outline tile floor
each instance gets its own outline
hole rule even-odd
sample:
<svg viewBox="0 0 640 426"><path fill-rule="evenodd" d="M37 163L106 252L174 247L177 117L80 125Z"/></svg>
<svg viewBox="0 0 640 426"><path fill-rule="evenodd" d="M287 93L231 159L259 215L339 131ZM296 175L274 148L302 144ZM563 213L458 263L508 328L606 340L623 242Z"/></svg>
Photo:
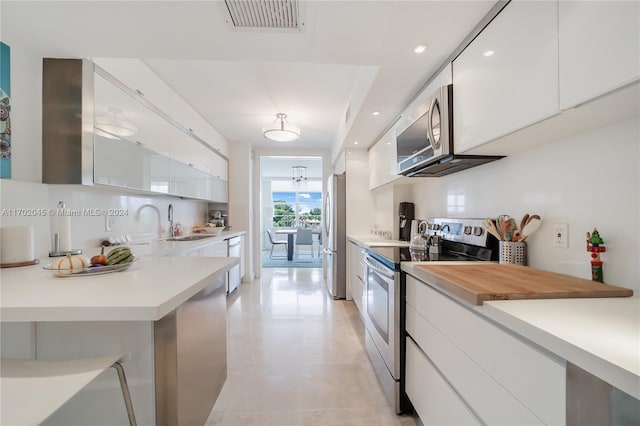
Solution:
<svg viewBox="0 0 640 426"><path fill-rule="evenodd" d="M228 378L208 420L206 425L263 425L286 426L290 425L347 426L413 426L417 424L410 416L396 416L386 399L370 364L363 346L363 327L354 304L350 301L333 301L327 295L321 269L264 269L262 278L240 286L236 294L229 299L228 334Z"/></svg>

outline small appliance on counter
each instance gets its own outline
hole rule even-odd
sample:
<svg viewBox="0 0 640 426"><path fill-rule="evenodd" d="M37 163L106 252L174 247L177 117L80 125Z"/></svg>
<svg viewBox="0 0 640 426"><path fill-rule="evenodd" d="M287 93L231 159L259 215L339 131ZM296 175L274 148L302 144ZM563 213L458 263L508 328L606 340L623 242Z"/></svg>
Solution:
<svg viewBox="0 0 640 426"><path fill-rule="evenodd" d="M34 241L33 228L30 226L11 226L7 227L0 227L0 267L4 268L25 266L37 264L39 260L35 258L34 251Z"/></svg>
<svg viewBox="0 0 640 426"><path fill-rule="evenodd" d="M498 261L498 240L487 232L482 219L465 219L431 218L427 221L420 223L418 232L413 236L419 238L418 249L407 247L373 246L365 250L366 254L363 258L363 275L364 287L363 312L365 327L365 347L384 391L397 413L408 412L412 409L404 391L404 379L402 375L405 355L404 322L405 275L401 270L401 262L410 261L469 261L473 262Z"/></svg>
<svg viewBox="0 0 640 426"><path fill-rule="evenodd" d="M59 257L69 255L78 255L82 253L82 249L76 249L72 248L71 226L71 220L72 212L68 209L63 201L60 201L50 219L51 230L52 234L51 246L52 248L49 253L49 257Z"/></svg>
<svg viewBox="0 0 640 426"><path fill-rule="evenodd" d="M414 203L408 202L401 202L399 205L398 215L399 219L399 230L398 239L402 241L410 241L412 236L411 233L411 228L412 222L415 218L414 213L415 208Z"/></svg>

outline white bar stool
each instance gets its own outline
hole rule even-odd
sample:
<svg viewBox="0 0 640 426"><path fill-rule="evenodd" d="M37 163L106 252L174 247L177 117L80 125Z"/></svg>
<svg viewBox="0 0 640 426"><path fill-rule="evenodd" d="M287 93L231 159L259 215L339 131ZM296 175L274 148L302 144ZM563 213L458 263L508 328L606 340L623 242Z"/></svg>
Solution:
<svg viewBox="0 0 640 426"><path fill-rule="evenodd" d="M86 359L57 361L16 359L2 358L0 362L0 381L1 399L0 424L7 425L35 425L40 424L106 369L113 367L117 372L123 395L126 409L130 425L135 426L136 422L128 386L121 362L128 355L118 354L113 355Z"/></svg>

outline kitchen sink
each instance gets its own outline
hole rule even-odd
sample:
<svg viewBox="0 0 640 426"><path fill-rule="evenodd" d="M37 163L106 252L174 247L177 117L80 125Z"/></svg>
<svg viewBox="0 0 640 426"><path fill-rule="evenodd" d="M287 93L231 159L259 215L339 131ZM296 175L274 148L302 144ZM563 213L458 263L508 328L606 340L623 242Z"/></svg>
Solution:
<svg viewBox="0 0 640 426"><path fill-rule="evenodd" d="M194 241L212 237L215 235L187 235L189 236L185 236L168 238L167 237L166 241Z"/></svg>

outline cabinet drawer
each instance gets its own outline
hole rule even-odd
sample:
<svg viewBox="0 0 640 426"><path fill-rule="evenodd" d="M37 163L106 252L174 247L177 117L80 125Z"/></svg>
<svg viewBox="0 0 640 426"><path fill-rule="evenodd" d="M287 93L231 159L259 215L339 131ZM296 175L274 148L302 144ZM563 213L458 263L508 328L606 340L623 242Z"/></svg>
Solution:
<svg viewBox="0 0 640 426"><path fill-rule="evenodd" d="M406 392L421 420L424 425L480 425L481 423L473 414L469 408L446 382L433 365L410 338L407 338L406 360Z"/></svg>
<svg viewBox="0 0 640 426"><path fill-rule="evenodd" d="M407 331L450 384L482 420L485 424L494 425L527 425L544 424L540 420L517 400L502 386L432 325L411 306L407 305L406 327ZM407 374L407 383L410 375ZM416 380L422 380L419 376ZM407 370L409 364L407 360Z"/></svg>
<svg viewBox="0 0 640 426"><path fill-rule="evenodd" d="M454 345L521 402L546 424L563 424L565 420L565 367L564 362L545 353L513 335L457 302L442 294L411 276L407 276L407 312L411 308Z"/></svg>

